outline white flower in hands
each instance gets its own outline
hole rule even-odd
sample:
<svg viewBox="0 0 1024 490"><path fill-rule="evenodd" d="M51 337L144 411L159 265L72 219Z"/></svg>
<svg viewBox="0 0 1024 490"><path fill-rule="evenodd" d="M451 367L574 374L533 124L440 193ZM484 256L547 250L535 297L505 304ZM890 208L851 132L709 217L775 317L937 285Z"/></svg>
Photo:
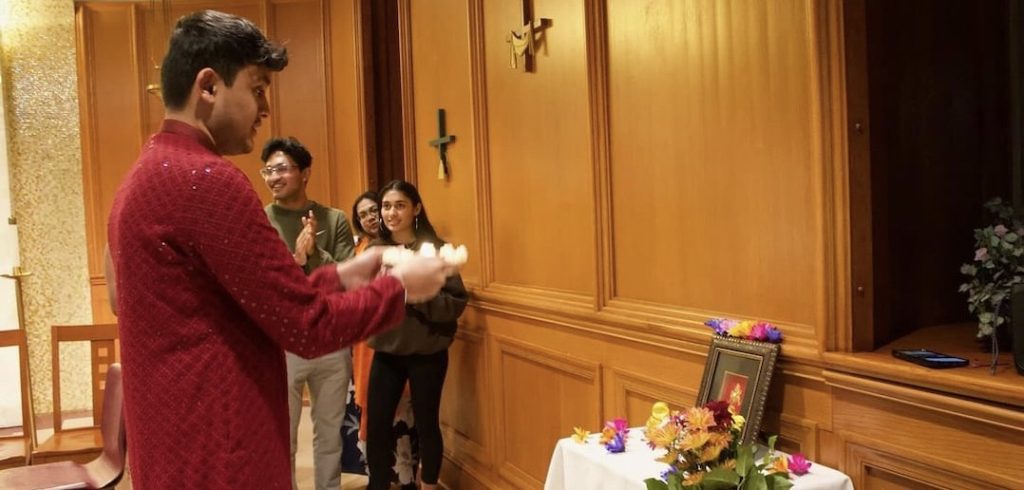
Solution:
<svg viewBox="0 0 1024 490"><path fill-rule="evenodd" d="M447 270L446 264L441 260L435 257L422 257L414 254L410 258L402 260L390 269L390 274L400 280L406 291L406 303L412 303L425 302L435 297L445 283Z"/></svg>
<svg viewBox="0 0 1024 490"><path fill-rule="evenodd" d="M419 255L425 257L437 257L437 250L433 244L429 242L424 242L421 246L419 250Z"/></svg>

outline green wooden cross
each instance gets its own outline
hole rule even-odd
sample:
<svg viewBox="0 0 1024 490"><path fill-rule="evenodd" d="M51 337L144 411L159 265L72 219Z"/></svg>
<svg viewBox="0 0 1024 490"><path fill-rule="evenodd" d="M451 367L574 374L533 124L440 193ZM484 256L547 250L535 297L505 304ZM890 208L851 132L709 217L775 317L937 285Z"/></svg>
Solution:
<svg viewBox="0 0 1024 490"><path fill-rule="evenodd" d="M438 128L439 134L438 138L430 141L429 145L437 147L439 155L438 179L444 180L449 175L449 170L447 156L447 145L455 140L455 135L446 135L445 122L445 110L442 108L438 108Z"/></svg>

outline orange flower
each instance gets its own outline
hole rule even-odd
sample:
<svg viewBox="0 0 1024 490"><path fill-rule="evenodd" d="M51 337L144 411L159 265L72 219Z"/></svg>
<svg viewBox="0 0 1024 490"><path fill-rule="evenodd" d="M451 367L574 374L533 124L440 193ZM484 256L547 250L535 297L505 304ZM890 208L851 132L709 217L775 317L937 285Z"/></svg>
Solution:
<svg viewBox="0 0 1024 490"><path fill-rule="evenodd" d="M772 462L772 463L767 469L772 473L788 473L789 470L787 458L783 457L776 457Z"/></svg>
<svg viewBox="0 0 1024 490"><path fill-rule="evenodd" d="M734 459L728 459L723 462L719 465L723 468L728 469L735 469L736 465L736 460Z"/></svg>
<svg viewBox="0 0 1024 490"><path fill-rule="evenodd" d="M709 444L710 445L705 446L701 452L700 458L701 462L707 463L715 461L721 454L725 446L721 446Z"/></svg>
<svg viewBox="0 0 1024 490"><path fill-rule="evenodd" d="M616 436L616 432L614 428L606 427L602 430L600 441L600 444L606 444L612 440Z"/></svg>
<svg viewBox="0 0 1024 490"><path fill-rule="evenodd" d="M646 432L646 436L649 442L658 448L667 448L673 445L678 435L679 431L678 427L672 424L670 424L663 427L659 427L651 429Z"/></svg>
<svg viewBox="0 0 1024 490"><path fill-rule="evenodd" d="M709 440L709 433L702 431L689 431L683 438L680 445L680 448L685 451L693 451L701 449Z"/></svg>
<svg viewBox="0 0 1024 490"><path fill-rule="evenodd" d="M688 410L686 414L687 427L692 431L694 430L705 431L709 428L716 425L713 412L704 407L693 407Z"/></svg>

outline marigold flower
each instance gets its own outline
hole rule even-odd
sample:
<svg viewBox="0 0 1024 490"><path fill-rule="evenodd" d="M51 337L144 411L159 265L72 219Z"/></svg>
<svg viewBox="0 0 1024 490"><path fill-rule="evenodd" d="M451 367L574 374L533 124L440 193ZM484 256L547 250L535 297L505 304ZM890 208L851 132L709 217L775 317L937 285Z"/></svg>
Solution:
<svg viewBox="0 0 1024 490"><path fill-rule="evenodd" d="M704 446L708 442L709 434L704 431L690 431L685 435L680 443L679 448L685 451L693 451L698 450Z"/></svg>
<svg viewBox="0 0 1024 490"><path fill-rule="evenodd" d="M716 426L716 420L712 411L705 407L693 407L688 410L686 414L686 424L688 429L692 431L695 430L705 431L712 427Z"/></svg>
<svg viewBox="0 0 1024 490"><path fill-rule="evenodd" d="M704 476L704 472L692 472L687 474L683 481L683 486L694 486L699 485L702 481Z"/></svg>

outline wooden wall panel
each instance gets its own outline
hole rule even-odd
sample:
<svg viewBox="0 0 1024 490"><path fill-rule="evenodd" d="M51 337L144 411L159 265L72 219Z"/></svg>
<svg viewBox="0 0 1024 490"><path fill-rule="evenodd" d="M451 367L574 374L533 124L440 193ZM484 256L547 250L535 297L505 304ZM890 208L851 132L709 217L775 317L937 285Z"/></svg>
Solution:
<svg viewBox="0 0 1024 490"><path fill-rule="evenodd" d="M534 486L544 481L552 449L558 438L549 435L562 433L569 427L598 419L601 394L600 367L597 363L508 338L494 337L494 369L501 374L494 391L497 397L497 428L501 435L497 449L497 461L502 473L521 485ZM529 400L544 400L546 403L528 403Z"/></svg>
<svg viewBox="0 0 1024 490"><path fill-rule="evenodd" d="M596 292L593 168L588 125L587 69L583 61L585 50L583 2L539 0L532 2L535 16L558 19L548 31L533 74L510 68L509 46L504 39L510 29L522 27L521 0L502 0L483 2L487 93L490 188L481 190L491 194L493 243L485 244L494 250L494 281L592 295Z"/></svg>
<svg viewBox="0 0 1024 490"><path fill-rule="evenodd" d="M329 151L328 138L328 110L324 40L324 27L321 14L323 9L320 0L272 2L268 13L272 24L268 30L268 36L288 46L289 64L285 70L277 74L271 86L271 96L273 100L273 112L269 121L274 136L283 137L294 136L308 148L313 158L312 173L308 183L307 191L310 198L323 204L339 207L344 210L346 205L333 202L334 191L333 166L334 155ZM255 185L265 191L267 186L257 173L257 181ZM242 168L248 174L256 174L259 167ZM259 139L254 153L258 155L265 140ZM267 191L264 203L271 199Z"/></svg>
<svg viewBox="0 0 1024 490"><path fill-rule="evenodd" d="M478 461L489 461L489 455L486 449L488 441L487 428L489 420L488 411L485 407L485 398L478 395L485 392L487 384L486 347L483 335L463 327L457 334L457 341L450 347L449 365L443 393L440 417L442 424L446 429L446 438L449 445L455 444L461 453L470 455Z"/></svg>
<svg viewBox="0 0 1024 490"><path fill-rule="evenodd" d="M948 476L931 482L950 481L954 477L962 481L980 481L1012 487L1024 480L1024 469L1016 456L1024 445L1024 428L1020 411L953 397L938 397L928 392L837 373L828 373L826 378L833 388L833 425L847 443L870 448L877 451L898 455L925 470L918 472L889 470L907 476L918 473L939 472ZM985 448L985 464L980 466L963 458L963 447ZM858 466L852 464L846 469L859 479ZM847 448L847 460L858 455ZM953 483L952 488L964 488Z"/></svg>
<svg viewBox="0 0 1024 490"><path fill-rule="evenodd" d="M328 115L331 122L329 144L331 148L334 182L332 200L333 205L351 214L351 206L356 197L368 189L369 183L367 172L368 159L365 121L373 116L367 113L365 93L367 89L364 74L365 47L362 25L363 5L366 0L330 0L326 2L328 52L327 81L329 85L329 99Z"/></svg>
<svg viewBox="0 0 1024 490"><path fill-rule="evenodd" d="M478 221L477 207L472 205L476 200L475 128L473 122L472 78L469 47L468 1L460 0L420 0L407 2L412 42L412 77L408 77L406 83L411 83L413 99L420 102L404 109L414 113L412 139L405 144L415 152L415 164L415 179L435 228L444 240L457 244L465 244L470 253L469 262L462 272L463 280L470 284L481 284ZM429 141L438 137L438 108L446 110L446 133L455 135L455 141L448 145L447 154L451 172L449 178L442 180L437 179L439 159L438 149L429 145Z"/></svg>
<svg viewBox="0 0 1024 490"><path fill-rule="evenodd" d="M103 269L103 253L106 242L107 215L122 177L131 167L140 152L142 128L140 113L140 97L136 91L125 89L127 83L129 88L137 78L135 56L135 8L129 4L81 4L78 10L79 29L92 33L91 37L79 37L80 53L79 68L85 81L79 85L84 92L81 96L82 144L84 162L102 162L102 166L83 164L83 183L85 190L90 276L101 276Z"/></svg>
<svg viewBox="0 0 1024 490"><path fill-rule="evenodd" d="M660 0L651 2L607 1L609 97L615 297L721 312L744 318L766 318L786 323L813 324L816 319L816 292L822 287L822 215L820 133L814 116L817 101L812 2L737 2Z"/></svg>

